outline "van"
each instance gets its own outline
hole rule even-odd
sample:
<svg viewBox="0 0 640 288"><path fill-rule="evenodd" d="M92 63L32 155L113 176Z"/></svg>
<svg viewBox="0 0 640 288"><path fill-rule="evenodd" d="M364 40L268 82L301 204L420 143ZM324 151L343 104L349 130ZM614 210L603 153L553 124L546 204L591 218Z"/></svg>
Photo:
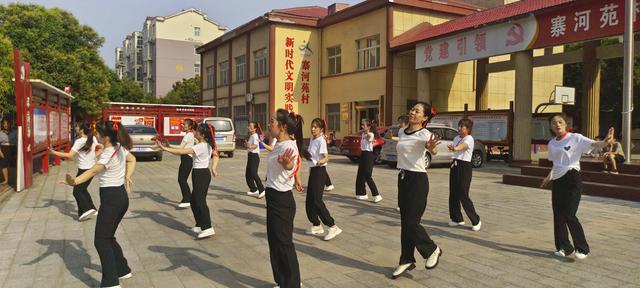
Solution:
<svg viewBox="0 0 640 288"><path fill-rule="evenodd" d="M233 157L236 143L236 137L233 122L230 118L222 117L208 117L203 119L203 123L210 124L214 127L215 131L215 138L218 149L218 151L223 153L229 157Z"/></svg>

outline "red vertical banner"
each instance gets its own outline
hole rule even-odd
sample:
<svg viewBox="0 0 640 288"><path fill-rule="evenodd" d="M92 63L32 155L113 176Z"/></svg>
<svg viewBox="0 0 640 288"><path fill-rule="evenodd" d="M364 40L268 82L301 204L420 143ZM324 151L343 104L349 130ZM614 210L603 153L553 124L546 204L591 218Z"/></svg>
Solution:
<svg viewBox="0 0 640 288"><path fill-rule="evenodd" d="M34 146L33 139L33 130L32 115L33 111L32 102L32 94L31 85L29 81L30 75L30 64L22 61L20 53L18 49L14 49L14 67L15 89L16 113L16 123L21 131L21 136L18 145L18 168L16 190L21 191L31 186L32 182L33 163L32 160L32 150Z"/></svg>
<svg viewBox="0 0 640 288"><path fill-rule="evenodd" d="M284 94L285 106L286 111L292 112L294 109L293 103L295 98L294 93L295 88L294 77L294 50L295 38L291 37L285 37L285 70L286 76L284 84L285 96Z"/></svg>

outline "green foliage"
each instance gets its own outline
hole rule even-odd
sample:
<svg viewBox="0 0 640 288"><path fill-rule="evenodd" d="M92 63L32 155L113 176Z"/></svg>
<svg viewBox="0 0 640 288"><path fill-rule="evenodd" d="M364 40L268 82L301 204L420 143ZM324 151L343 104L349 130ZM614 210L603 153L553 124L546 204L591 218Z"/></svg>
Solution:
<svg viewBox="0 0 640 288"><path fill-rule="evenodd" d="M176 104L193 105L197 105L201 104L200 91L200 76L198 75L194 77L189 79L183 79L173 84L173 89L165 97L161 99L161 102L167 104Z"/></svg>
<svg viewBox="0 0 640 288"><path fill-rule="evenodd" d="M150 97L146 96L140 85L134 81L126 78L121 80L117 77L116 73L112 71L109 71L109 78L111 86L108 94L108 98L113 102L143 103L142 102L147 103Z"/></svg>
<svg viewBox="0 0 640 288"><path fill-rule="evenodd" d="M105 41L92 28L80 24L71 13L57 8L48 9L39 5L12 3L5 6L0 5L0 63L3 72L7 66L12 68L12 63L6 63L3 55L5 51L6 39L10 40L9 47L19 48L24 59L31 63L31 77L41 79L59 88L71 86L78 106L91 114L99 114L103 103L108 101L107 95L110 89L109 70L97 51ZM0 93L6 96L5 82L0 87ZM4 76L1 81L6 82Z"/></svg>
<svg viewBox="0 0 640 288"><path fill-rule="evenodd" d="M11 112L15 111L15 106L10 104L8 100L9 95L13 94L13 86L11 80L13 76L13 65L12 46L10 40L0 32L0 115L7 112Z"/></svg>

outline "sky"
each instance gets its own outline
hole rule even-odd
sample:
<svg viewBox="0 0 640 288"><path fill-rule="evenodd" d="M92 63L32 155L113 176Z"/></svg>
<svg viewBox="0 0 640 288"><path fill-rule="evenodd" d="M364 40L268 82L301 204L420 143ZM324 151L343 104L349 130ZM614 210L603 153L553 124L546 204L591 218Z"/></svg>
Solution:
<svg viewBox="0 0 640 288"><path fill-rule="evenodd" d="M115 59L115 48L120 46L124 37L134 31L141 31L143 23L147 16L167 16L188 8L201 9L212 20L227 27L229 31L271 10L276 9L303 6L328 6L336 2L354 4L364 1L362 0L234 0L230 1L214 0L29 0L25 1L7 0L0 0L0 3L5 4L12 2L31 3L38 4L48 7L56 7L64 9L74 14L81 24L90 26L105 38L105 45L100 49L100 53L108 66L113 68Z"/></svg>

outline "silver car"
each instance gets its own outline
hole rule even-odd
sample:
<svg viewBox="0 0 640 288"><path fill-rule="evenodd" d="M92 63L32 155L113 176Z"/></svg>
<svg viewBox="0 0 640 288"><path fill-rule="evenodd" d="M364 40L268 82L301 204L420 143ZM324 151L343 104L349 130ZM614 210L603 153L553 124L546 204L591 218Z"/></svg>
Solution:
<svg viewBox="0 0 640 288"><path fill-rule="evenodd" d="M441 142L437 148L438 153L434 156L428 151L425 160L425 166L428 168L432 164L436 164L451 163L453 153L448 150L447 146L453 143L453 138L459 134L457 130L445 125L431 123L426 127L429 131L440 136ZM395 169L397 162L396 142L392 140L392 137L398 137L399 126L392 126L384 136L385 142L382 147L381 154L381 160L386 163L391 167ZM485 146L477 140L475 140L474 149L471 160L473 167L477 168L482 166L486 157Z"/></svg>
<svg viewBox="0 0 640 288"><path fill-rule="evenodd" d="M236 143L236 137L233 122L230 118L222 117L210 117L203 119L204 123L213 125L215 132L216 143L219 151L225 154L229 157L233 157Z"/></svg>

